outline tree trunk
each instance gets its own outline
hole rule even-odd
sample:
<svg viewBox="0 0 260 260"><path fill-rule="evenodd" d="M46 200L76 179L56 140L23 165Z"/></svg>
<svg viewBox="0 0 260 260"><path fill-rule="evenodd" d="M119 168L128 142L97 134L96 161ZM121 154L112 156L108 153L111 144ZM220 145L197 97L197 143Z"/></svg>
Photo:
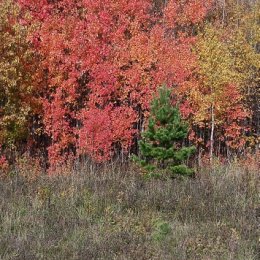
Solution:
<svg viewBox="0 0 260 260"><path fill-rule="evenodd" d="M222 24L223 28L225 24L226 10L226 2L227 1L223 0L222 15Z"/></svg>
<svg viewBox="0 0 260 260"><path fill-rule="evenodd" d="M210 164L212 164L213 156L214 142L214 138L215 122L214 108L214 104L212 104L211 107L211 127L210 142Z"/></svg>

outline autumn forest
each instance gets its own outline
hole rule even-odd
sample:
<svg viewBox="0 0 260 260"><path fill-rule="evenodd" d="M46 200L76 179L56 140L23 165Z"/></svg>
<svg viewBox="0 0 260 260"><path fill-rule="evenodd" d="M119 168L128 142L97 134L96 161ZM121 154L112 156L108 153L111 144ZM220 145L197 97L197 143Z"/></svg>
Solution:
<svg viewBox="0 0 260 260"><path fill-rule="evenodd" d="M10 0L0 0L0 190L4 195L0 205L3 214L0 218L0 259L9 259L215 259L257 259L256 218L252 219L257 206L257 182L259 171L260 125L260 3L256 0ZM25 217L18 212L24 212L25 216L33 216L34 227L29 228ZM92 246L86 247L87 239L79 229L85 230L92 242ZM47 235L40 236L30 232L35 229ZM24 211L17 208L17 201L22 201ZM103 239L109 234L107 240L95 240L96 233ZM220 237L219 244L211 240L212 236ZM33 246L33 252L28 246L35 241L41 241ZM196 215L203 223L196 227ZM204 214L205 208L210 209L213 204L215 209ZM8 230L11 216L16 216ZM175 212L174 223L169 212ZM128 237L121 237L124 228ZM17 234L24 234L17 243ZM178 232L173 227L175 223L180 228ZM244 217L244 221L237 221L238 216ZM167 206L166 201L172 201L172 206ZM222 232L222 219L226 229ZM182 220L188 225L185 230ZM8 208L4 196L9 200ZM226 205L221 204L228 197ZM213 222L207 227L202 225ZM130 252L125 254L124 247ZM178 241L183 241L181 248ZM125 187L125 183L133 183ZM69 208L73 209L70 216Z"/></svg>
<svg viewBox="0 0 260 260"><path fill-rule="evenodd" d="M1 42L0 126L1 160L11 162L15 155L28 152L34 157L41 157L48 162L48 167L55 167L65 161L87 156L98 162L110 160L119 155L129 157L129 153L136 153L140 134L146 127L150 104L159 87L165 85L172 90L174 102L178 104L182 117L189 123L189 134L185 142L196 146L198 158L214 156L226 158L235 155L240 156L256 150L259 143L260 120L259 73L259 3L255 1L212 0L162 1L137 0L133 1L71 1L24 0L14 1L6 0L1 2L0 32Z"/></svg>

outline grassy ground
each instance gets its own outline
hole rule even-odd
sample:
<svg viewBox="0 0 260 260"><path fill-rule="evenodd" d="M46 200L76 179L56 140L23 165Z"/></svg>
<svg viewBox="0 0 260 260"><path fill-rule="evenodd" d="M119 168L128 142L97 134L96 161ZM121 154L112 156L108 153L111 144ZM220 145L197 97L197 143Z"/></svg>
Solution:
<svg viewBox="0 0 260 260"><path fill-rule="evenodd" d="M207 170L201 171L200 176L196 178L183 180L146 180L132 169L128 169L111 165L101 169L86 165L69 176L51 177L43 176L31 181L17 172L13 177L0 182L0 259L108 259L126 259L137 260L141 259L206 260L224 259L244 260L259 259L259 235L258 231L259 217L258 170L246 170L238 166L217 166L211 171Z"/></svg>

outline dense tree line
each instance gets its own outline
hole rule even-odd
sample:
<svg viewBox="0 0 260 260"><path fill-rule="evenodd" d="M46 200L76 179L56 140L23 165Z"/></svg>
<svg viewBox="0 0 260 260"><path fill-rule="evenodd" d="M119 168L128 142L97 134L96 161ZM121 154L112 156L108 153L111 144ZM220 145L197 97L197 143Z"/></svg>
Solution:
<svg viewBox="0 0 260 260"><path fill-rule="evenodd" d="M168 87L180 109L182 116L189 124L189 134L185 143L196 145L198 157L229 156L233 154L241 155L248 151L255 151L259 145L260 121L259 59L260 15L258 1L248 0L208 0L158 1L144 0L107 0L99 1L81 0L77 1L69 0L50 1L44 0L0 0L0 133L1 153L11 161L15 154L28 151L34 156L44 155L52 168L70 159L88 156L99 162L109 160L116 156L137 152L137 142L140 138L140 133L147 128L150 105L160 86L164 84Z"/></svg>

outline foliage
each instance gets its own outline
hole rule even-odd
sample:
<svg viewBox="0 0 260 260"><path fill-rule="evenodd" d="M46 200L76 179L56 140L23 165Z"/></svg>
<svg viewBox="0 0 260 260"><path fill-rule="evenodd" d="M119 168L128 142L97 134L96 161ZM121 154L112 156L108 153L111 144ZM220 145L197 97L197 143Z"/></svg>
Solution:
<svg viewBox="0 0 260 260"><path fill-rule="evenodd" d="M227 22L225 29L228 35L227 37L228 41L227 44L233 59L234 65L240 81L241 91L245 105L251 112L251 119L249 123L250 125L251 138L247 138L248 143L253 149L259 145L259 141L260 127L260 90L259 86L260 70L260 65L259 42L260 38L259 21L260 5L258 1L249 3L246 1L243 3L229 8L229 13L226 18Z"/></svg>
<svg viewBox="0 0 260 260"><path fill-rule="evenodd" d="M20 8L11 0L0 1L0 55L1 59L0 64L0 146L4 145L4 148L13 148L20 143L29 140L29 119L36 104L33 95L34 89L32 81L35 63L27 38L30 29L29 26L22 25L20 19Z"/></svg>
<svg viewBox="0 0 260 260"><path fill-rule="evenodd" d="M1 177L6 177L6 176L8 173L9 168L9 164L5 156L3 154L0 158L0 169Z"/></svg>
<svg viewBox="0 0 260 260"><path fill-rule="evenodd" d="M140 161L141 164L146 170L151 171L162 168L173 175L175 174L186 175L191 175L194 171L183 164L185 160L189 158L195 151L195 147L186 147L182 146L183 140L187 137L188 131L188 125L182 121L178 108L172 104L171 95L170 91L164 87L159 90L159 96L153 100L151 107L151 112L147 129L142 135L143 139L139 143L140 153L142 158Z"/></svg>
<svg viewBox="0 0 260 260"><path fill-rule="evenodd" d="M90 157L99 163L110 160L119 155L123 158L133 152L138 152L137 141L140 134L146 126L150 112L150 103L159 86L165 84L176 95L182 116L189 122L189 136L185 143L195 143L199 157L211 155L228 157L232 154L245 154L249 146L253 151L257 149L260 134L259 89L259 2L247 0L240 1L230 0L221 1L173 0L137 0L133 1L121 0L92 1L88 0L61 0L57 1L37 0L0 0L0 48L1 52L0 73L0 143L3 154L10 162L14 161L13 154L28 151L36 157L43 154L51 168L60 167L65 163L79 158Z"/></svg>
<svg viewBox="0 0 260 260"><path fill-rule="evenodd" d="M212 25L206 25L201 34L199 35L195 50L198 56L198 66L197 75L198 79L197 83L185 90L188 96L188 104L190 114L186 116L190 118L193 129L189 138L197 143L197 146L206 151L210 148L215 150L216 154L222 153L216 147L229 150L243 148L245 144L246 120L250 115L245 106L243 100L242 91L239 80L239 75L235 69L234 65L234 61L230 52L228 46L222 38L222 30L214 28ZM182 111L185 111L185 103L182 107Z"/></svg>
<svg viewBox="0 0 260 260"><path fill-rule="evenodd" d="M221 154L228 155L230 151L235 152L244 152L246 147L256 148L259 136L260 123L259 116L259 99L260 95L259 90L259 48L258 44L260 35L259 26L259 10L260 4L256 1L250 1L246 0L240 1L227 0L216 2L216 9L211 14L210 23L205 26L199 40L197 47L198 54L200 61L200 68L204 68L204 72L200 69L203 76L207 75L207 77L201 85L205 84L205 80L209 82L210 78L214 80L214 85L219 84L224 78L230 83L219 85L222 90L215 99L219 104L223 112L226 110L225 114L218 114L218 109L215 105L215 119L222 119L217 123L217 128L215 132L215 140L214 149L216 155ZM208 138L204 129L199 126L194 129L198 142L207 144ZM218 61L219 67L214 68L214 61ZM203 96L205 92L198 90ZM196 114L196 107L193 112ZM207 119L206 123L211 120ZM214 78L218 75L218 79Z"/></svg>
<svg viewBox="0 0 260 260"><path fill-rule="evenodd" d="M164 83L173 86L178 86L189 80L195 65L195 57L190 48L194 43L194 36L188 28L202 21L207 12L209 2L199 3L193 0L183 1L169 1L162 10L161 14L154 15L152 11L152 1L144 0L128 1L124 0L114 1L51 1L19 0L23 10L29 10L31 14L30 22L37 24L38 28L31 37L35 48L42 58L39 70L42 93L42 103L44 108L43 119L45 131L50 138L48 151L50 162L53 166L71 156L90 156L99 162L112 158L115 153L119 151L128 152L133 143L136 133L142 129L149 111L149 105L158 85Z"/></svg>

